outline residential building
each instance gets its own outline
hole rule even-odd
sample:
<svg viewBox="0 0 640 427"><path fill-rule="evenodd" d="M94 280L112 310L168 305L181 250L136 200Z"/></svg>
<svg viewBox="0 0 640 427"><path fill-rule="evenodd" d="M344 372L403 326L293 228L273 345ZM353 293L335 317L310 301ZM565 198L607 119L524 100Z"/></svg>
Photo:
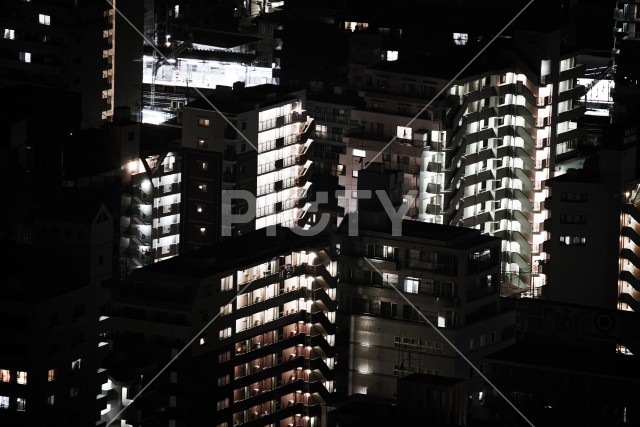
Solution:
<svg viewBox="0 0 640 427"><path fill-rule="evenodd" d="M400 398L398 380L413 373L451 377L464 382L468 388L469 416L478 402L478 393L483 390L483 381L469 362L478 368L482 357L513 342L510 330L515 321L514 311L503 309L500 299L500 239L484 235L480 231L460 227L409 220L402 220L401 230L394 230L385 212L374 213L361 209L358 214L349 214L341 224L333 240L341 280L338 287L337 382L339 395L365 394L393 401Z"/></svg>
<svg viewBox="0 0 640 427"><path fill-rule="evenodd" d="M577 120L585 111L575 103L583 91L575 82L584 67L576 62L577 51L562 52L554 47L560 44L561 31L539 32L521 30L514 32L513 39L497 40L485 56L449 85L448 80L461 66L462 58L450 56L400 59L368 67L364 94L367 108L357 120L365 124L358 133L346 136L347 152L344 158L345 212L353 211L355 204L346 197L354 187L355 175L373 161L386 163L390 167L405 171L405 193L411 210L406 213L423 221L468 227L502 238L502 270L507 282L531 295L538 295L546 279L536 266L547 257L541 248L546 234L543 225L547 215L543 202L547 193L544 181L553 176L555 165L571 159L584 130L577 126ZM424 104L440 92L445 92L427 109ZM531 45L539 46L532 57ZM429 63L441 66L426 68Z"/></svg>
<svg viewBox="0 0 640 427"><path fill-rule="evenodd" d="M177 426L210 424L215 425L279 426L296 425L309 427L320 425L326 405L332 398L334 358L336 294L336 264L328 255L328 243L325 237L299 236L289 229L278 226L274 236L267 235L266 230L258 230L177 256L134 271L114 291L114 344L112 380L120 394L114 394L112 405L128 406L120 418L133 426L150 423L166 423ZM131 402L144 389L144 394Z"/></svg>
<svg viewBox="0 0 640 427"><path fill-rule="evenodd" d="M110 296L109 290L102 285L112 275L113 218L105 206L84 193L75 191L72 196L50 204L36 215L33 240L28 244L5 241L6 252L4 274L0 282L3 289L0 312L1 323L0 328L4 337L0 352L0 423L7 426L28 425L53 426L105 426L101 416L110 410L105 397L109 389L105 360L108 355L108 337L110 322L106 312Z"/></svg>
<svg viewBox="0 0 640 427"><path fill-rule="evenodd" d="M612 54L615 65L615 72L614 76L615 86L613 93L614 104L613 118L617 121L635 121L638 116L637 98L640 94L640 51L637 43L640 38L640 33L638 29L638 15L640 11L640 5L634 1L619 0L615 2L614 15L615 20L614 31L614 45Z"/></svg>
<svg viewBox="0 0 640 427"><path fill-rule="evenodd" d="M0 13L4 20L0 47L5 53L2 57L0 76L5 79L69 90L80 94L82 105L82 128L97 127L112 116L115 106L129 106L134 113L142 93L134 88L140 83L141 65L133 60L141 57L142 43L121 42L116 50L116 39L130 37L135 31L115 12L115 6L135 25L140 26L142 19L142 1L109 2L94 0L71 4L65 0L27 2L19 0L4 1Z"/></svg>
<svg viewBox="0 0 640 427"><path fill-rule="evenodd" d="M623 304L618 297L624 293L633 294L634 270L633 266L635 247L632 213L631 188L636 181L636 159L637 125L609 124L604 130L603 141L598 154L583 160L580 168L557 171L562 174L546 181L551 193L544 203L551 214L544 224L550 238L544 243L545 252L549 253L549 259L541 265L549 281L543 290L544 298L555 301L610 308Z"/></svg>
<svg viewBox="0 0 640 427"><path fill-rule="evenodd" d="M121 186L119 232L119 253L120 273L123 277L132 270L179 254L181 226L182 159L180 142L181 136L180 130L172 127L146 124L130 121L125 109L121 116L117 110L115 120L104 128L110 143L120 148Z"/></svg>
<svg viewBox="0 0 640 427"><path fill-rule="evenodd" d="M567 426L610 426L638 424L640 415L638 401L640 394L640 378L635 367L638 363L637 356L632 356L629 352L637 352L640 341L637 332L640 320L636 313L603 308L533 299L508 300L515 305L517 324L515 328L516 344L483 358L484 371L493 384L484 391L483 407L492 426L560 425ZM520 413L512 410L504 397L517 407ZM493 386L505 396L498 395Z"/></svg>
<svg viewBox="0 0 640 427"><path fill-rule="evenodd" d="M306 112L304 91L290 92L274 85L262 85L247 87L238 82L234 87L218 86L213 96L195 101L185 107L183 126L184 169L183 248L188 250L217 242L221 238L279 224L286 226L305 226L309 210L312 185L309 179L314 165L309 157L313 141L310 137L313 127L313 120ZM224 190L244 190L239 196ZM209 226L201 222L204 217L213 222ZM243 220L240 215L247 215Z"/></svg>

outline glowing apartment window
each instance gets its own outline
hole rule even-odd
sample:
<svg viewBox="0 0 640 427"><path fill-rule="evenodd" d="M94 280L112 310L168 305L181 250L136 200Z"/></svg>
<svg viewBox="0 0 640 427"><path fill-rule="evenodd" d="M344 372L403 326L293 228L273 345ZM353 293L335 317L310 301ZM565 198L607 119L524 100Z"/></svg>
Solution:
<svg viewBox="0 0 640 427"><path fill-rule="evenodd" d="M366 156L366 152L364 150L358 149L354 149L352 153L354 157L360 157L364 158Z"/></svg>
<svg viewBox="0 0 640 427"><path fill-rule="evenodd" d="M199 139L197 143L197 147L200 149L208 149L208 141L204 139Z"/></svg>
<svg viewBox="0 0 640 427"><path fill-rule="evenodd" d="M82 359L77 359L71 362L71 369L72 371L76 371L80 370L82 362Z"/></svg>
<svg viewBox="0 0 640 427"><path fill-rule="evenodd" d="M207 185L205 184L199 184L198 187L199 190L203 192L207 192Z"/></svg>
<svg viewBox="0 0 640 427"><path fill-rule="evenodd" d="M25 411L26 407L26 399L24 398L19 397L17 398L16 399L16 410L19 411Z"/></svg>
<svg viewBox="0 0 640 427"><path fill-rule="evenodd" d="M204 345L206 341L204 337L201 337L199 341L200 346L201 345Z"/></svg>
<svg viewBox="0 0 640 427"><path fill-rule="evenodd" d="M10 370L6 369L0 369L0 382L9 382L11 381L11 377Z"/></svg>
<svg viewBox="0 0 640 427"><path fill-rule="evenodd" d="M387 61L394 61L398 60L398 51L393 51L389 50L387 51L387 55L386 57Z"/></svg>
<svg viewBox="0 0 640 427"><path fill-rule="evenodd" d="M14 40L15 38L15 31L12 29L5 29L4 32L4 38L7 39Z"/></svg>
<svg viewBox="0 0 640 427"><path fill-rule="evenodd" d="M397 130L396 137L402 139L412 139L412 128L408 127L401 126L397 126Z"/></svg>
<svg viewBox="0 0 640 427"><path fill-rule="evenodd" d="M456 45L466 45L468 41L468 34L466 33L453 33L453 40Z"/></svg>
<svg viewBox="0 0 640 427"><path fill-rule="evenodd" d="M9 408L9 404L10 400L9 396L0 396L0 408L4 409Z"/></svg>
<svg viewBox="0 0 640 427"><path fill-rule="evenodd" d="M201 166L203 171L207 171L208 169L208 162L202 162Z"/></svg>
<svg viewBox="0 0 640 427"><path fill-rule="evenodd" d="M219 331L219 339L224 339L230 337L232 332L232 328L230 326Z"/></svg>
<svg viewBox="0 0 640 427"><path fill-rule="evenodd" d="M209 119L207 118L198 118L198 124L199 126L208 127L210 123Z"/></svg>
<svg viewBox="0 0 640 427"><path fill-rule="evenodd" d="M196 209L198 213L202 213L204 209L203 210L203 206L199 205L198 205Z"/></svg>
<svg viewBox="0 0 640 427"><path fill-rule="evenodd" d="M404 283L404 291L408 293L416 294L419 292L419 288L420 280L419 278L406 277Z"/></svg>
<svg viewBox="0 0 640 427"><path fill-rule="evenodd" d="M175 18L179 18L180 14L180 5L175 5L174 8L174 16Z"/></svg>
<svg viewBox="0 0 640 427"><path fill-rule="evenodd" d="M202 234L202 236L206 235L206 229L205 227L201 227L199 230L201 236Z"/></svg>
<svg viewBox="0 0 640 427"><path fill-rule="evenodd" d="M16 380L18 384L26 385L27 383L27 372L25 371L17 371Z"/></svg>
<svg viewBox="0 0 640 427"><path fill-rule="evenodd" d="M20 61L27 63L30 63L31 61L31 53L29 52L19 52L19 57Z"/></svg>
<svg viewBox="0 0 640 427"><path fill-rule="evenodd" d="M47 375L47 381L50 382L55 380L56 378L56 370L54 369L49 369Z"/></svg>
<svg viewBox="0 0 640 427"><path fill-rule="evenodd" d="M49 406L53 406L55 402L55 395L49 395L47 398L47 405Z"/></svg>
<svg viewBox="0 0 640 427"><path fill-rule="evenodd" d="M45 14L39 14L39 23L45 25L50 25L50 16Z"/></svg>

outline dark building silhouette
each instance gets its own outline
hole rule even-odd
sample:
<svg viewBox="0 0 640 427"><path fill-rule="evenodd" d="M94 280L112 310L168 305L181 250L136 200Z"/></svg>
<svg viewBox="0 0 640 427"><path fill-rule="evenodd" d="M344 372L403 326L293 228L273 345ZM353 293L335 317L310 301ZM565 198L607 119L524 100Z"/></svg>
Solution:
<svg viewBox="0 0 640 427"><path fill-rule="evenodd" d="M37 426L105 426L100 414L108 410L106 397L110 387L104 362L109 350L108 336L111 322L106 314L111 293L103 285L112 273L113 218L104 205L86 197L82 204L75 204L72 197L50 205L35 217L34 240L28 245L5 242L7 250L4 261L5 269L0 284L3 290L0 328L5 338L0 348L0 424L8 426L30 425Z"/></svg>

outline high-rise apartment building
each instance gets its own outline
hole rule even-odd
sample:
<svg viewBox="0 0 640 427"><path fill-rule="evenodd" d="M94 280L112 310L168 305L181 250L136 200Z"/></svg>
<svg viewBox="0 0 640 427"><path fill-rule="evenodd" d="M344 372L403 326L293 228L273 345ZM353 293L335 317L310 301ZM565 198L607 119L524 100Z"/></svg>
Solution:
<svg viewBox="0 0 640 427"><path fill-rule="evenodd" d="M246 87L240 83L232 87L218 86L211 98L196 100L184 108L183 120L184 170L183 247L187 250L216 242L221 238L279 224L287 226L304 226L309 212L312 183L308 180L314 166L309 157L313 140L309 137L313 127L313 119L306 113L304 91L290 92L273 85ZM230 215L248 215L245 220L229 223ZM231 197L223 190L242 190L246 193Z"/></svg>
<svg viewBox="0 0 640 427"><path fill-rule="evenodd" d="M465 226L502 238L502 269L508 282L535 295L546 281L537 266L547 258L541 244L546 240L543 224L548 215L543 203L547 193L544 181L553 176L555 165L575 154L577 142L584 133L576 121L585 111L575 103L584 90L575 82L584 67L576 62L577 52L559 51L560 31L543 32L519 31L510 40L498 40L482 59L469 68L468 73L446 86L449 77L464 65L460 57L431 57L428 61L411 58L388 61L369 68L363 93L368 108L360 114L361 132L346 136L347 152L343 159L345 166L345 200L343 204L347 213L355 208L349 199L358 172L374 160L405 171L405 196L411 209L408 214L428 222ZM427 110L423 107L440 91L445 92ZM414 71L421 64L420 70L430 69L428 73Z"/></svg>
<svg viewBox="0 0 640 427"><path fill-rule="evenodd" d="M106 398L109 388L105 360L108 355L108 335L111 322L106 314L110 293L103 283L112 276L113 218L104 205L81 192L75 192L73 196L48 205L46 210L37 212L33 240L29 242L3 242L7 249L4 262L5 273L0 281L3 291L0 313L3 342L0 346L0 424L8 426L32 425L47 426L105 426L101 416L109 411Z"/></svg>
<svg viewBox="0 0 640 427"><path fill-rule="evenodd" d="M483 356L506 346L512 342L509 329L515 322L515 312L501 308L500 239L480 234L479 230L408 220L401 221L401 233L393 228L385 212L375 213L360 209L359 213L346 216L334 238L334 245L341 279L338 288L338 349L337 384L340 393L348 395L359 393L394 400L397 396L397 380L407 375L417 373L467 380L465 400L476 406L483 381L456 349L477 366ZM358 228L352 223L357 214Z"/></svg>
<svg viewBox="0 0 640 427"><path fill-rule="evenodd" d="M326 403L332 398L334 357L336 294L336 263L329 258L328 243L325 239L299 236L287 228L277 227L275 236L268 236L264 230L258 230L133 271L115 292L114 311L114 360L119 362L113 369L112 381L120 392L119 399L114 395L113 405L129 405L121 419L134 426L151 422L161 422L177 426L209 424L214 425L281 426L292 425L310 427L319 425ZM152 378L156 380L138 400L130 402ZM168 362L172 362L160 376L154 377Z"/></svg>
<svg viewBox="0 0 640 427"><path fill-rule="evenodd" d="M182 182L180 137L181 133L177 128L143 124L129 120L128 109L117 109L113 122L106 125L104 131L111 143L119 149L121 168L121 184L119 232L119 253L120 273L124 275L136 268L174 256L179 253L181 222L180 218Z"/></svg>
<svg viewBox="0 0 640 427"><path fill-rule="evenodd" d="M3 3L0 13L4 21L0 46L3 51L0 76L9 80L32 83L70 90L82 94L82 128L97 127L112 116L115 106L129 106L134 112L141 95L139 88L141 73L141 64L132 60L141 58L142 40L138 43L122 42L116 47L116 40L128 38L133 40L134 31L116 12L114 7L118 7L131 23L140 26L142 21L142 1L113 1L111 5L103 0L69 2L64 0L46 1L30 1L12 0Z"/></svg>

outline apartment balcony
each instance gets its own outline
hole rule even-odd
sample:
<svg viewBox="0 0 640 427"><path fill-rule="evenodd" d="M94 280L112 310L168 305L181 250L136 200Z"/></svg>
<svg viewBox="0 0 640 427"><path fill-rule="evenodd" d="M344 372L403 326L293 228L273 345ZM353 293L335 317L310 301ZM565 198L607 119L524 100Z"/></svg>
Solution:
<svg viewBox="0 0 640 427"><path fill-rule="evenodd" d="M581 85L578 85L573 88L560 92L558 96L558 102L561 102L569 100L573 100L577 101L583 96L585 95L585 87Z"/></svg>
<svg viewBox="0 0 640 427"><path fill-rule="evenodd" d="M571 109L558 114L558 122L560 123L568 121L575 121L585 115L586 110L586 106L582 105L576 105Z"/></svg>
<svg viewBox="0 0 640 427"><path fill-rule="evenodd" d="M633 297L633 296L628 293L621 293L619 297L619 301L628 305L634 312L639 313L640 313L640 302Z"/></svg>
<svg viewBox="0 0 640 427"><path fill-rule="evenodd" d="M622 209L623 213L630 215L637 223L640 223L640 211L635 205L631 204L623 204Z"/></svg>
<svg viewBox="0 0 640 427"><path fill-rule="evenodd" d="M306 184L311 175L311 172L313 168L313 162L309 160L307 160L296 178L296 185L298 186L302 186Z"/></svg>
<svg viewBox="0 0 640 427"><path fill-rule="evenodd" d="M463 226L470 228L476 225L484 224L488 222L492 222L494 220L493 217L492 212L484 210L482 211L478 211L475 215L463 219Z"/></svg>
<svg viewBox="0 0 640 427"><path fill-rule="evenodd" d="M405 261L405 268L427 271L438 274L452 276L456 274L457 270L456 265L452 264L445 264L407 258Z"/></svg>
<svg viewBox="0 0 640 427"><path fill-rule="evenodd" d="M640 269L640 257L631 250L627 248L623 248L620 253L620 257L627 260L633 264L635 268Z"/></svg>
<svg viewBox="0 0 640 427"><path fill-rule="evenodd" d="M640 235L636 229L626 226L621 229L621 236L629 238L636 246L640 247Z"/></svg>
<svg viewBox="0 0 640 427"><path fill-rule="evenodd" d="M152 230L152 238L158 238L173 235L179 234L180 228L178 223L173 223L175 224L171 224L157 227Z"/></svg>
<svg viewBox="0 0 640 427"><path fill-rule="evenodd" d="M479 300L486 297L495 295L499 290L497 286L489 287L488 286L482 288L471 290L466 292L466 301L467 303Z"/></svg>
<svg viewBox="0 0 640 427"><path fill-rule="evenodd" d="M614 19L618 21L629 22L640 22L640 13L637 13L630 10L626 12L622 9L617 9L617 7L614 11ZM624 3L634 3L630 1Z"/></svg>
<svg viewBox="0 0 640 427"><path fill-rule="evenodd" d="M563 142L572 140L576 139L580 139L586 136L587 131L586 127L576 127L563 132L557 134L557 143L559 144Z"/></svg>
<svg viewBox="0 0 640 427"><path fill-rule="evenodd" d="M140 205L150 205L153 199L153 194L148 194L139 187L134 187L131 192L131 195L133 199L131 202Z"/></svg>
<svg viewBox="0 0 640 427"><path fill-rule="evenodd" d="M566 70L560 72L559 77L559 81L562 81L572 79L576 79L583 76L585 72L586 68L586 64L576 64L575 66Z"/></svg>
<svg viewBox="0 0 640 427"><path fill-rule="evenodd" d="M179 194L180 192L180 184L178 183L170 183L172 184L160 185L158 189L159 196L164 196L174 194Z"/></svg>
<svg viewBox="0 0 640 427"><path fill-rule="evenodd" d="M170 244L172 245L165 246L160 248L152 249L152 253L155 260L168 257L174 256L179 254L179 249L178 244Z"/></svg>
<svg viewBox="0 0 640 427"><path fill-rule="evenodd" d="M622 271L621 271L619 276L620 280L627 282L627 283L633 287L636 292L640 292L640 279L636 277L633 273L629 271L624 270Z"/></svg>
<svg viewBox="0 0 640 427"><path fill-rule="evenodd" d="M164 205L159 207L153 208L152 213L153 217L156 218L160 218L164 216L175 215L180 213L179 206L179 204L172 204L170 205Z"/></svg>

